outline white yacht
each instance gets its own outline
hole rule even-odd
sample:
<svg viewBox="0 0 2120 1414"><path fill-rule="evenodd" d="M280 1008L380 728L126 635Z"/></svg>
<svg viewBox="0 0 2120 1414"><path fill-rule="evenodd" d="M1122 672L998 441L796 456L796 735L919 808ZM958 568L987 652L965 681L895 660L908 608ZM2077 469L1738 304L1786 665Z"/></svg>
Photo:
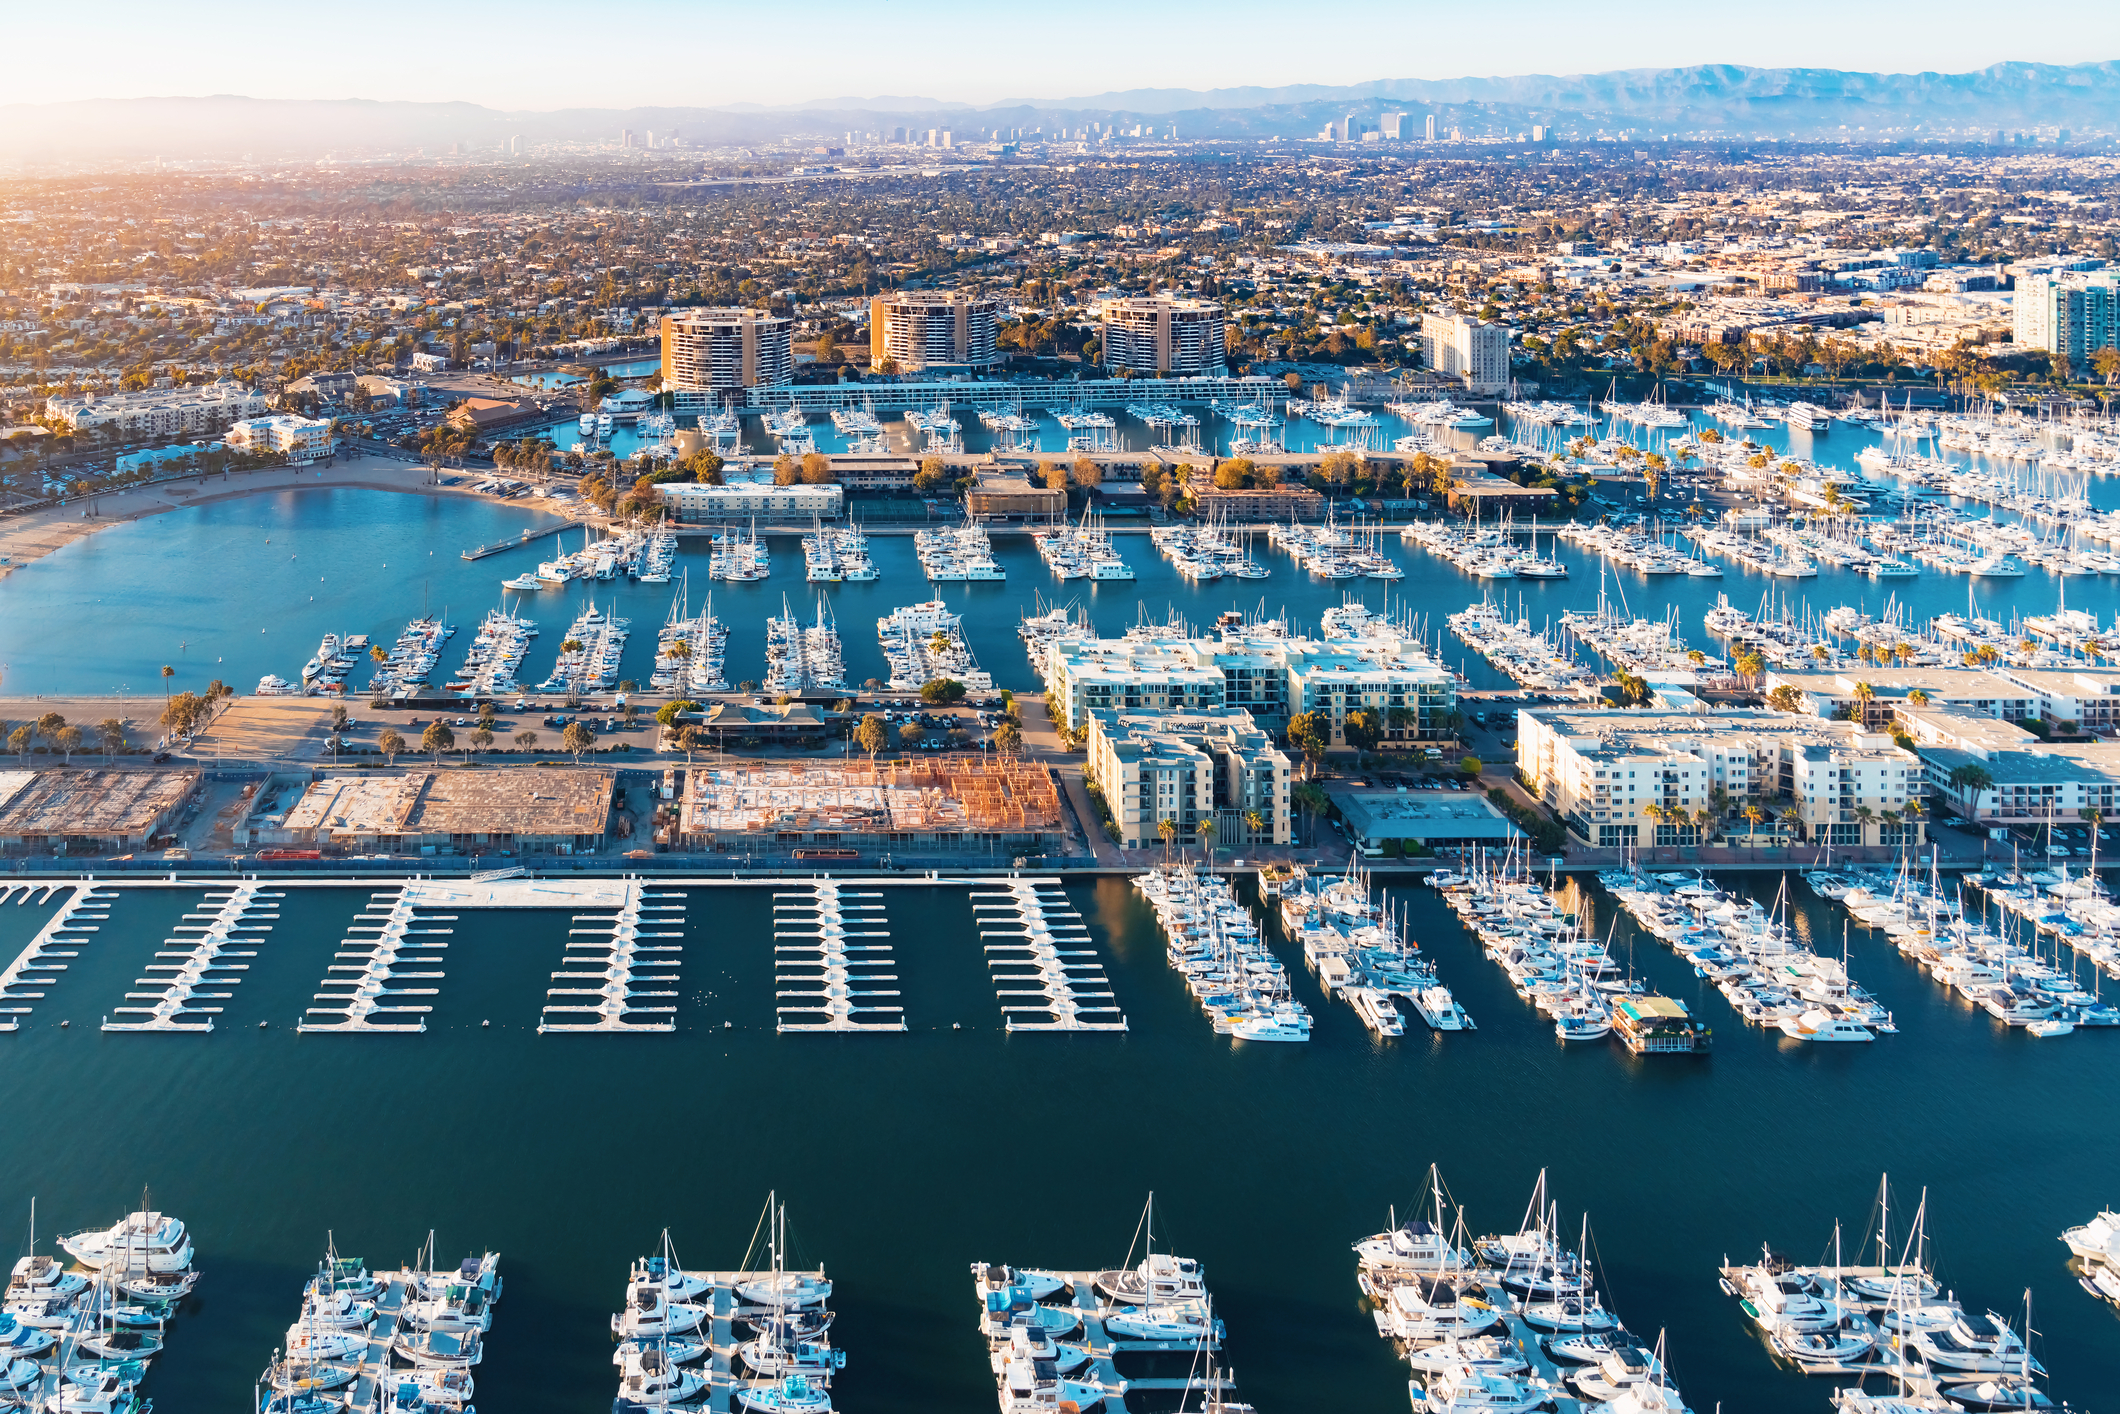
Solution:
<svg viewBox="0 0 2120 1414"><path fill-rule="evenodd" d="M671 1406L697 1400L708 1388L708 1377L702 1372L675 1363L663 1348L652 1346L632 1347L624 1361L617 1395L613 1403L614 1414L648 1414L667 1410Z"/></svg>
<svg viewBox="0 0 2120 1414"><path fill-rule="evenodd" d="M183 1222L161 1213L136 1211L106 1229L76 1232L59 1238L57 1244L83 1266L95 1271L130 1272L178 1272L190 1266L194 1252Z"/></svg>
<svg viewBox="0 0 2120 1414"><path fill-rule="evenodd" d="M792 1374L771 1385L737 1388L736 1397L741 1408L754 1414L831 1414L832 1407L828 1391L803 1374Z"/></svg>
<svg viewBox="0 0 2120 1414"><path fill-rule="evenodd" d="M1471 1255L1448 1242L1435 1226L1422 1219L1411 1219L1396 1228L1373 1235L1354 1244L1354 1249L1364 1267L1378 1269L1387 1273L1411 1271L1429 1275L1439 1275L1450 1270L1465 1271L1471 1267Z"/></svg>

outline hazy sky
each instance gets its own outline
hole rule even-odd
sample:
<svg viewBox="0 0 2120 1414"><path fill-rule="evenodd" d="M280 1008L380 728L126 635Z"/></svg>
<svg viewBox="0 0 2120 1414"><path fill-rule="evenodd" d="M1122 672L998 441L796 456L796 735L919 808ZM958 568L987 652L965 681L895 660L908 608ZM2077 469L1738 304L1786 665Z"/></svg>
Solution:
<svg viewBox="0 0 2120 1414"><path fill-rule="evenodd" d="M2007 59L2073 63L2120 57L2120 5L2079 0L2022 0L1999 11L1962 0L1782 0L1778 3L1702 5L1698 0L1509 0L1477 6L1408 0L1314 6L1257 0L1013 4L1006 0L805 0L801 4L646 1L606 6L548 0L369 0L356 6L264 4L261 0L106 0L83 11L56 4L26 5L8 22L13 58L0 102L204 94L466 101L504 109L793 102L843 96L913 95L968 102L1083 96L1127 88L1354 83L1385 78L1580 72L1709 62L1897 71L1964 71Z"/></svg>

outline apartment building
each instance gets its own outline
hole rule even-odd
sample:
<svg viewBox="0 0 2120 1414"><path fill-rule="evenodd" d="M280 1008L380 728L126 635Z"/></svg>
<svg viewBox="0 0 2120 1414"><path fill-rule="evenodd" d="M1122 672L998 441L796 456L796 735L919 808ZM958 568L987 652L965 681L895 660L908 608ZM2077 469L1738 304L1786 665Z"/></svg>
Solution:
<svg viewBox="0 0 2120 1414"><path fill-rule="evenodd" d="M1087 774L1103 794L1124 848L1152 847L1161 842L1161 822L1170 820L1181 842L1197 843L1201 821L1213 822L1215 842L1227 846L1289 844L1291 760L1245 712L1236 708L1198 711L1100 711L1090 714Z"/></svg>
<svg viewBox="0 0 2120 1414"><path fill-rule="evenodd" d="M1931 794L1967 819L1987 826L2078 824L2084 810L2097 810L2110 820L2120 799L2120 745L2108 741L2048 743L2016 723L1939 708L1903 708L1899 719L1916 744ZM1975 766L1986 778L1962 770Z"/></svg>
<svg viewBox="0 0 2120 1414"><path fill-rule="evenodd" d="M1425 361L1433 372L1458 379L1470 391L1477 393L1505 392L1509 381L1509 329L1505 326L1454 313L1431 313L1424 315L1420 329Z"/></svg>
<svg viewBox="0 0 2120 1414"><path fill-rule="evenodd" d="M170 388L100 395L53 396L45 402L45 414L79 432L109 427L126 436L165 437L222 431L241 419L270 412L268 398L232 382L223 381L202 387Z"/></svg>
<svg viewBox="0 0 2120 1414"><path fill-rule="evenodd" d="M1222 376L1227 372L1226 321L1223 307L1219 302L1163 295L1109 299L1103 305L1103 362L1106 370L1170 377Z"/></svg>
<svg viewBox="0 0 2120 1414"><path fill-rule="evenodd" d="M1820 718L1859 714L1868 726L1882 726L1907 706L1934 705L1975 715L2015 721L2038 714L2038 692L1997 671L1940 667L1890 668L1881 666L1841 672L1801 672L1773 669L1766 674L1762 684L1767 693L1785 685L1797 691L1804 712Z"/></svg>
<svg viewBox="0 0 2120 1414"><path fill-rule="evenodd" d="M1717 833L1742 835L1752 827L1737 813L1755 801L1768 817L1758 831L1793 833L1805 841L1843 846L1916 844L1921 840L1921 821L1907 808L1924 794L1922 759L1896 745L1889 734L1846 721L1827 721L1755 709L1703 714L1686 710L1524 710L1518 713L1518 768L1529 789L1556 812L1574 836L1598 848L1692 846Z"/></svg>
<svg viewBox="0 0 2120 1414"><path fill-rule="evenodd" d="M660 323L664 389L679 393L678 410L695 412L721 395L759 386L781 386L793 379L792 321L757 309L701 308L664 316Z"/></svg>
<svg viewBox="0 0 2120 1414"><path fill-rule="evenodd" d="M2035 348L2066 353L2078 367L2085 367L2099 349L2120 346L2120 271L2102 270L2094 271L2067 271L2028 275L2018 281L2012 305L2013 339L2018 348Z"/></svg>
<svg viewBox="0 0 2120 1414"><path fill-rule="evenodd" d="M999 365L996 339L1001 308L1000 298L945 290L896 291L871 300L870 329L872 367L889 359L899 373L981 372Z"/></svg>
<svg viewBox="0 0 2120 1414"><path fill-rule="evenodd" d="M230 449L257 455L280 455L295 463L306 463L330 457L334 449L329 420L305 418L289 414L275 414L237 422L228 429L223 441Z"/></svg>
<svg viewBox="0 0 2120 1414"><path fill-rule="evenodd" d="M1077 729L1099 711L1240 709L1277 732L1294 714L1317 713L1333 748L1345 748L1348 714L1368 710L1382 726L1382 740L1408 742L1437 739L1450 733L1456 680L1415 641L1386 636L1328 642L1253 629L1226 632L1215 638L1185 639L1153 637L1055 642L1047 649L1046 678L1067 727Z"/></svg>

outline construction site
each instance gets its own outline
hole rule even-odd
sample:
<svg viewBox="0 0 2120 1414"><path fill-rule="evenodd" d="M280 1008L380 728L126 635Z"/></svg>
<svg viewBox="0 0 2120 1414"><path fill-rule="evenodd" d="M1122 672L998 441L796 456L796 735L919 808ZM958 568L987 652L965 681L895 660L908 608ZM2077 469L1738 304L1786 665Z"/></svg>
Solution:
<svg viewBox="0 0 2120 1414"><path fill-rule="evenodd" d="M1059 845L1063 829L1057 791L1050 772L1042 765L1001 756L949 755L875 762L731 762L688 771L675 831L683 849L753 853L780 849L926 849L1037 852Z"/></svg>

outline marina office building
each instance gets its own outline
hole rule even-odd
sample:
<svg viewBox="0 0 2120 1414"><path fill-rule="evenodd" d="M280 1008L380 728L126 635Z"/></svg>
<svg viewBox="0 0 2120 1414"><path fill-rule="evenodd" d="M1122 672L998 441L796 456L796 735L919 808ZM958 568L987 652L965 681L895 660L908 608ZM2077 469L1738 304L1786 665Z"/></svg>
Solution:
<svg viewBox="0 0 2120 1414"><path fill-rule="evenodd" d="M757 387L776 387L790 383L793 371L792 320L757 310L729 308L699 308L665 316L660 320L663 388L674 393L673 409L680 414L694 414L719 406L727 397Z"/></svg>
<svg viewBox="0 0 2120 1414"><path fill-rule="evenodd" d="M1765 805L1787 796L1804 841L1842 846L1919 844L1923 826L1905 810L1922 795L1923 767L1920 757L1897 746L1890 734L1856 723L1750 709L1730 711L1526 709L1518 712L1518 769L1530 792L1554 810L1576 837L1597 848L1692 846L1714 832L1741 835L1752 827L1728 814L1753 798ZM1786 828L1774 805L1760 833Z"/></svg>
<svg viewBox="0 0 2120 1414"><path fill-rule="evenodd" d="M1218 302L1163 295L1109 299L1103 306L1103 362L1106 369L1162 377L1222 376L1227 370L1227 340L1224 310Z"/></svg>
<svg viewBox="0 0 2120 1414"><path fill-rule="evenodd" d="M998 367L997 331L1001 308L1000 298L945 290L900 291L874 297L871 302L870 333L872 367L889 358L899 373L980 373Z"/></svg>
<svg viewBox="0 0 2120 1414"><path fill-rule="evenodd" d="M1104 796L1122 848L1152 847L1161 843L1160 822L1172 821L1178 843L1196 843L1201 821L1213 822L1215 843L1228 846L1290 843L1290 760L1242 709L1215 708L1195 711L1098 711L1090 714L1086 772ZM1254 812L1262 819L1259 828L1249 822Z"/></svg>
<svg viewBox="0 0 2120 1414"><path fill-rule="evenodd" d="M1344 749L1347 714L1370 710L1385 724L1384 740L1407 742L1447 737L1455 704L1455 681L1447 669L1411 641L1389 636L1360 640L1324 641L1234 630L1217 639L1141 638L1055 641L1047 649L1046 678L1069 729L1085 729L1092 713L1115 711L1202 711L1227 707L1245 710L1270 730L1281 730L1292 715L1319 712L1328 726L1331 745Z"/></svg>

